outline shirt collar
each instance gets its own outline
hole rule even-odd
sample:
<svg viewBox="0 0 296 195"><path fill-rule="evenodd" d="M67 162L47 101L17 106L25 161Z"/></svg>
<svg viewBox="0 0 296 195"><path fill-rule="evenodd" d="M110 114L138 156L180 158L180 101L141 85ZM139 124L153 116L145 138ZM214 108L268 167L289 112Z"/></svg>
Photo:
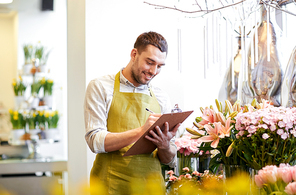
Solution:
<svg viewBox="0 0 296 195"><path fill-rule="evenodd" d="M146 89L150 88L150 83L147 84L149 85L141 85L137 87L134 86L131 82L126 79L122 73L122 70L125 68L122 68L120 72L120 83L125 83L123 84L129 85L135 88L141 89L144 90L142 89Z"/></svg>

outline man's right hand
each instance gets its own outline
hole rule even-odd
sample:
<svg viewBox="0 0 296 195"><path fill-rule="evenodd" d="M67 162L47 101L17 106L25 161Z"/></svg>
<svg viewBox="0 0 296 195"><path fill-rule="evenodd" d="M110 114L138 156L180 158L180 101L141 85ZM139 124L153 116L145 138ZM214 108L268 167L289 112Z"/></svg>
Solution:
<svg viewBox="0 0 296 195"><path fill-rule="evenodd" d="M142 134L146 132L160 117L162 114L152 113L151 113L145 123L141 128Z"/></svg>

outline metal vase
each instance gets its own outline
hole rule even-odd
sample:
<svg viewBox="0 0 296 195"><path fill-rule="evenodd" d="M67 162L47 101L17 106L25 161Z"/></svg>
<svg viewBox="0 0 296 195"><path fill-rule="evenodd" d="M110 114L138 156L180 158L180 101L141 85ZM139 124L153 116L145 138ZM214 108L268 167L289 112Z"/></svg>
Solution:
<svg viewBox="0 0 296 195"><path fill-rule="evenodd" d="M296 46L293 50L287 65L281 88L281 105L285 107L292 107L296 106Z"/></svg>

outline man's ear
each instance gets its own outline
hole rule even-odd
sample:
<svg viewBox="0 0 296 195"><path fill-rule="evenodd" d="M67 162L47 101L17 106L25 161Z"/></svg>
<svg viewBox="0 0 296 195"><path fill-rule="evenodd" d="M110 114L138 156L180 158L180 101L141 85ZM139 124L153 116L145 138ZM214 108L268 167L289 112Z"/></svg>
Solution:
<svg viewBox="0 0 296 195"><path fill-rule="evenodd" d="M132 60L134 61L138 52L136 48L133 48L130 55Z"/></svg>

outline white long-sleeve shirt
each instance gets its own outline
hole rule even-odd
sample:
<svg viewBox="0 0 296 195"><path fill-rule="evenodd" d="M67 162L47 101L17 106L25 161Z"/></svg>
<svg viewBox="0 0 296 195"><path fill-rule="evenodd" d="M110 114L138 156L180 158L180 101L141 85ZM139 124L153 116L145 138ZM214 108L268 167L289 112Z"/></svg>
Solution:
<svg viewBox="0 0 296 195"><path fill-rule="evenodd" d="M109 132L107 128L107 122L108 114L112 101L114 88L115 74L100 77L92 80L88 85L85 96L84 109L85 128L86 130L85 138L88 145L92 152L97 153L105 153L104 142L106 136ZM136 87L126 79L123 75L121 69L120 74L120 91L122 92L143 93L149 95L148 87L150 87L155 95L157 99L161 109L162 114L171 112L171 107L170 100L167 94L159 88L151 85L141 85L138 87ZM171 139L171 146L176 147L174 140L175 139ZM171 166L175 166L175 157L174 160L168 164Z"/></svg>

